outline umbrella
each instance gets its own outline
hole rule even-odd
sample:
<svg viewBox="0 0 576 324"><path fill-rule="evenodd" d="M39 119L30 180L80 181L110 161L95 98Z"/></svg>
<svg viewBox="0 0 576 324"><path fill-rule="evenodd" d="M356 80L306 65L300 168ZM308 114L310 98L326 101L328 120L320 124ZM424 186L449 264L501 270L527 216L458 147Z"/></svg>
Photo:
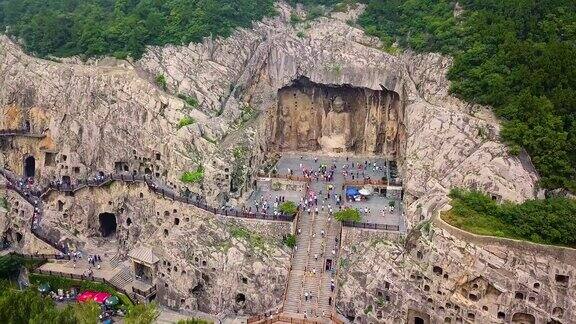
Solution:
<svg viewBox="0 0 576 324"><path fill-rule="evenodd" d="M77 296L77 301L80 302L85 302L91 300L92 300L96 293L97 292L91 291L86 291Z"/></svg>
<svg viewBox="0 0 576 324"><path fill-rule="evenodd" d="M359 190L356 188L354 187L350 187L346 189L346 195L349 196L355 196L359 195Z"/></svg>
<svg viewBox="0 0 576 324"><path fill-rule="evenodd" d="M364 196L366 196L371 195L373 191L369 188L365 187L360 190L359 191L360 194Z"/></svg>
<svg viewBox="0 0 576 324"><path fill-rule="evenodd" d="M109 293L103 292L99 292L95 294L93 298L94 301L101 304L105 302L105 300L111 296L111 294Z"/></svg>
<svg viewBox="0 0 576 324"><path fill-rule="evenodd" d="M38 287L38 291L42 293L48 293L51 289L50 285L48 283L44 283L42 284Z"/></svg>
<svg viewBox="0 0 576 324"><path fill-rule="evenodd" d="M119 300L118 297L114 296L111 296L107 298L104 303L105 303L106 306L115 306L119 304Z"/></svg>

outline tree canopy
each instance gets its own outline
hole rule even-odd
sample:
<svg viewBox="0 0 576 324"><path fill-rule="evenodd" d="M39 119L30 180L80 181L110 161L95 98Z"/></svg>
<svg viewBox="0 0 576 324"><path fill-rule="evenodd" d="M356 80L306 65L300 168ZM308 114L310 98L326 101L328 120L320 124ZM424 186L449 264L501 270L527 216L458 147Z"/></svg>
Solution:
<svg viewBox="0 0 576 324"><path fill-rule="evenodd" d="M129 56L139 58L143 53L146 45L185 44L198 41L207 36L228 36L237 27L248 27L252 22L274 13L273 0L171 0L167 1L143 0L0 0L0 30L7 26L8 33L23 40L26 49L39 56L53 55L63 57L75 55L111 55L121 58Z"/></svg>
<svg viewBox="0 0 576 324"><path fill-rule="evenodd" d="M353 208L346 208L341 210L334 213L334 217L336 220L344 222L345 221L360 222L361 220L361 215L359 211L357 209Z"/></svg>
<svg viewBox="0 0 576 324"><path fill-rule="evenodd" d="M159 315L159 312L154 302L146 304L137 304L131 308L125 318L125 322L128 324L152 324Z"/></svg>
<svg viewBox="0 0 576 324"><path fill-rule="evenodd" d="M290 201L288 201L281 203L279 206L279 211L284 214L287 215L295 215L297 212L298 208L296 204L294 202Z"/></svg>
<svg viewBox="0 0 576 324"><path fill-rule="evenodd" d="M58 309L51 298L42 296L40 293L32 289L21 291L9 288L8 285L0 283L0 310L0 322L10 324L28 323L31 324L56 323L66 324L87 323L97 323L100 312L99 307L96 303L69 304L66 308Z"/></svg>
<svg viewBox="0 0 576 324"><path fill-rule="evenodd" d="M542 200L530 200L520 204L506 202L499 204L480 192L455 189L450 192L452 210L443 215L443 219L452 225L477 234L505 237L530 241L538 243L576 247L576 200L564 198L550 198Z"/></svg>
<svg viewBox="0 0 576 324"><path fill-rule="evenodd" d="M457 2L444 0L390 0L386 1L368 0L367 9L358 21L368 33L380 37L388 47L393 43L420 52L438 52L454 55L454 62L448 76L452 83L451 91L456 95L470 102L493 106L495 113L504 120L501 136L510 146L512 153L519 153L521 148L526 149L541 177L541 186L548 188L564 187L576 191L576 99L576 6L576 2L569 0L523 0L515 1L481 0L465 0Z"/></svg>

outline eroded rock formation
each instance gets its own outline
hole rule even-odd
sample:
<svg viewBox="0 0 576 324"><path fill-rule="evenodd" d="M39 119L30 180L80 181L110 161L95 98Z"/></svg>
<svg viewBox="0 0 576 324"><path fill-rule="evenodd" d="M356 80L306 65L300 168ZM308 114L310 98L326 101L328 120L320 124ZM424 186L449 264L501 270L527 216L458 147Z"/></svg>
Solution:
<svg viewBox="0 0 576 324"><path fill-rule="evenodd" d="M499 139L499 124L485 107L471 106L449 95L445 74L452 60L436 54L418 55L408 52L396 56L381 51L379 42L346 22L359 12L339 13L312 21L307 29L289 24L291 8L280 3L278 16L255 24L252 30L240 29L227 39L211 39L187 46L150 47L142 59L133 64L107 59L86 62L41 60L28 55L4 36L0 40L0 128L29 127L37 137L2 137L0 158L5 167L23 175L27 156L34 156L38 182L67 178L71 181L101 172L124 171L151 174L176 189L200 192L213 202L228 201L232 173L239 175L234 190L240 197L265 161L265 153L276 150L316 150L377 154L397 158L404 182L407 224L412 228L448 204L447 192L453 187L473 187L487 191L496 198L519 201L534 197L538 178L527 157L512 157ZM339 309L354 318L402 322L409 318L498 321L502 309L505 319L574 319L569 289L562 296L555 275L572 277L573 265L561 266L552 256L541 254L533 257L476 243L468 243L440 230L427 237L409 238L410 244L389 243L397 239L373 239L368 235L346 234L343 244L349 264L341 274ZM162 295L179 307L198 308L212 312L260 312L280 301L288 259L285 251L275 243L264 256L251 252L247 242L232 237L226 221L196 210L177 207L174 203L160 200L137 188L116 187L84 191L73 197L49 196L50 211L44 221L52 228L55 238L72 245L98 241L99 213L108 212L117 215L117 239L126 250L143 241L158 246L166 286ZM0 230L14 241L21 233L21 248L33 251L28 212L13 206L19 198L8 195L13 209L3 215ZM192 170L203 164L206 178L202 184L184 185L179 179L183 172ZM275 241L290 230L282 227L265 230L262 235ZM176 94L194 95L200 102L198 109L189 108ZM168 92L161 91L152 81L161 73L168 80ZM193 116L197 123L179 129L176 124L185 116ZM303 77L310 79L310 87L293 87ZM245 121L247 107L262 113ZM521 302L513 296L517 291L525 294ZM517 264L531 270L515 269ZM233 154L241 147L243 155Z"/></svg>
<svg viewBox="0 0 576 324"><path fill-rule="evenodd" d="M420 317L426 323L458 323L465 322L488 323L572 323L576 315L574 311L576 297L573 291L576 268L574 261L576 251L564 248L540 246L524 243L487 238L476 238L469 235L462 236L456 231L447 231L448 225L436 226L427 223L410 234L406 241L374 232L350 229L343 233L344 252L339 280L340 286L338 307L343 314L359 322L414 323L414 317Z"/></svg>

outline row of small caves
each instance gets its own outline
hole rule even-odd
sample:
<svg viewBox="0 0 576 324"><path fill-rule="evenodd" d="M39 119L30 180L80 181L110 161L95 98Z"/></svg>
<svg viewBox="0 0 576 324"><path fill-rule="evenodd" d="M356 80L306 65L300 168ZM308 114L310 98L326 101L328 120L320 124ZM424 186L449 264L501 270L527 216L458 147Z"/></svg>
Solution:
<svg viewBox="0 0 576 324"><path fill-rule="evenodd" d="M392 119L399 119L401 111L399 97L395 92L384 90L378 91L354 87L348 85L340 86L317 84L304 77L297 79L290 85L278 90L279 105L273 121L275 132L269 136L269 142L265 149L275 151L326 151L338 153L344 152L367 153L381 155L397 156L398 145L395 131L391 134L386 125ZM64 174L60 180L64 183L70 183L73 176L79 177L89 172L75 157L55 151L44 151L39 164L38 157L28 153L23 158L22 170L25 177L35 177L39 166L56 168L57 173ZM180 183L176 184L167 179L169 170L162 164L162 154L156 150L149 156L138 154L137 150L132 150L132 158L114 162L114 171L150 175L167 180L166 184L175 189L184 189ZM221 174L216 175L214 181L232 193L242 192L243 186L251 182L251 172L244 173L245 179L237 179L234 175L237 170L224 166ZM302 129L303 124L298 117L302 108L313 111L307 117L308 126ZM381 111L375 123L365 123L367 116L375 114L375 111ZM334 144L332 139L345 136L346 143ZM241 163L253 169L253 156ZM290 113L284 117L283 109L287 109ZM282 129L286 127L290 128L285 133ZM27 128L30 129L29 121Z"/></svg>
<svg viewBox="0 0 576 324"><path fill-rule="evenodd" d="M117 226L117 216L113 213L107 212L99 213L99 232L102 237L112 237L116 234ZM162 279L169 275L179 274L183 276L187 274L186 270L180 269L167 260L162 261L163 270L159 274ZM201 280L193 287L189 288L189 293L198 297L204 290L204 287L210 283L210 276L205 273L201 273ZM239 291L235 296L235 301L237 305L244 306L246 301L246 295ZM199 268L209 269L209 263L205 260L201 260L198 256L194 256L194 261ZM176 208L171 211L164 211L163 216L166 218L172 214L176 216L178 212ZM173 226L179 226L181 222L179 217L173 217ZM248 278L241 276L241 281L244 285L248 284ZM132 222L131 218L126 218L126 226L131 226ZM168 229L164 228L163 233L164 237L168 237L169 233ZM181 297L180 302L181 306L185 304L185 299ZM185 217L184 219L185 223L190 221L190 217ZM212 267L210 272L214 273L216 272L216 268ZM164 282L165 289L169 287L168 282ZM62 206L62 204L59 200L57 205ZM184 308L190 308L187 304ZM157 212L158 217L161 212Z"/></svg>
<svg viewBox="0 0 576 324"><path fill-rule="evenodd" d="M478 277L460 286L459 293L466 297L472 302L480 302L484 298L496 297L503 293L482 277ZM498 320L519 324L535 324L536 320L535 316L531 314L523 312L514 312L511 317L505 311L498 309L495 315ZM514 300L521 302L527 301L536 305L538 294L541 288L541 282L533 282L532 287L533 292L525 291L514 291ZM409 309L408 319L408 323L412 324L426 324L431 323L430 315ZM411 282L416 282L425 293L429 293L431 290L430 282L433 281L419 273L412 273L410 277ZM554 278L556 289L565 293L569 286L570 276L563 274L556 274ZM376 292L376 296L377 300L384 300L390 303L392 294L390 293L391 283L384 280L383 288L379 288ZM558 319L564 318L565 309L556 305L551 311L552 318L546 324L562 324ZM452 308L457 314L461 309L459 305L448 302L443 306L437 306L436 310L441 314ZM442 267L435 265L431 267L433 276L445 279L449 279L449 274L445 272ZM463 323L464 319L460 317L453 318L447 315L444 319L444 323ZM477 315L473 312L464 312L465 320L474 321ZM375 309L377 318L382 320L383 314L383 310L377 310L377 307L371 306L370 309ZM351 321L357 320L361 321L361 317L357 317L349 314L347 318ZM433 297L428 297L424 300L431 305L435 302ZM489 312L489 307L483 304L481 308L483 312ZM441 291L441 283L436 294L440 296L446 294ZM422 252L418 251L417 254L418 259L423 260Z"/></svg>

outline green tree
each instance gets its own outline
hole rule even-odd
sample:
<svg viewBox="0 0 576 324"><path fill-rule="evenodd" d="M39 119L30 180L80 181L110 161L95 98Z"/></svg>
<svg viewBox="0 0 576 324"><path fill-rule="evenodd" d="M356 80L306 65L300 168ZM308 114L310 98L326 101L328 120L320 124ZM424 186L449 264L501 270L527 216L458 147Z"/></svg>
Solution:
<svg viewBox="0 0 576 324"><path fill-rule="evenodd" d="M283 242L286 246L290 248L294 248L296 245L296 239L295 235L291 234L289 234L283 237Z"/></svg>
<svg viewBox="0 0 576 324"><path fill-rule="evenodd" d="M188 171L183 173L180 179L182 182L187 183L197 183L202 181L204 177L204 169L200 164L195 171Z"/></svg>
<svg viewBox="0 0 576 324"><path fill-rule="evenodd" d="M290 201L288 201L281 203L279 206L279 211L284 214L287 215L295 215L297 212L297 206L294 202Z"/></svg>
<svg viewBox="0 0 576 324"><path fill-rule="evenodd" d="M138 304L131 308L125 318L125 322L128 324L152 324L159 315L159 311L157 309L156 304L153 302L146 304Z"/></svg>
<svg viewBox="0 0 576 324"><path fill-rule="evenodd" d="M576 118L576 63L576 35L574 22L576 18L576 2L569 0L519 1L492 1L466 0L457 2L464 9L458 17L454 15L456 2L444 0L392 0L388 1L368 0L368 7L358 21L365 29L367 33L379 37L388 46L395 43L419 52L433 51L453 55L455 60L448 74L454 94L468 101L493 106L495 113L503 119L502 137L510 145L512 154L520 154L522 147L529 153L541 179L541 186L552 189L562 187L576 190L576 163L574 122Z"/></svg>
<svg viewBox="0 0 576 324"><path fill-rule="evenodd" d="M19 257L11 254L7 254L9 255L0 256L0 279L4 279L11 278L17 275L21 266L23 265L22 259Z"/></svg>
<svg viewBox="0 0 576 324"><path fill-rule="evenodd" d="M196 122L195 119L189 116L186 116L180 119L178 124L177 127L179 129L186 126L194 124Z"/></svg>
<svg viewBox="0 0 576 324"><path fill-rule="evenodd" d="M74 304L73 308L74 314L78 324L92 324L97 323L100 313L100 305L95 302L91 301L90 302L78 303Z"/></svg>
<svg viewBox="0 0 576 324"><path fill-rule="evenodd" d="M350 208L346 208L334 213L334 218L337 220L342 222L346 221L359 222L361 221L361 216L360 212L356 209Z"/></svg>
<svg viewBox="0 0 576 324"><path fill-rule="evenodd" d="M160 74L155 77L155 83L161 88L165 91L168 89L167 82L165 76L162 74Z"/></svg>
<svg viewBox="0 0 576 324"><path fill-rule="evenodd" d="M521 204L506 202L498 204L485 194L477 191L470 191L458 189L453 189L450 194L452 209L443 215L443 219L455 226L474 233L485 235L500 236L531 241L540 243L576 247L576 201L566 198L549 198L541 200L529 200Z"/></svg>

